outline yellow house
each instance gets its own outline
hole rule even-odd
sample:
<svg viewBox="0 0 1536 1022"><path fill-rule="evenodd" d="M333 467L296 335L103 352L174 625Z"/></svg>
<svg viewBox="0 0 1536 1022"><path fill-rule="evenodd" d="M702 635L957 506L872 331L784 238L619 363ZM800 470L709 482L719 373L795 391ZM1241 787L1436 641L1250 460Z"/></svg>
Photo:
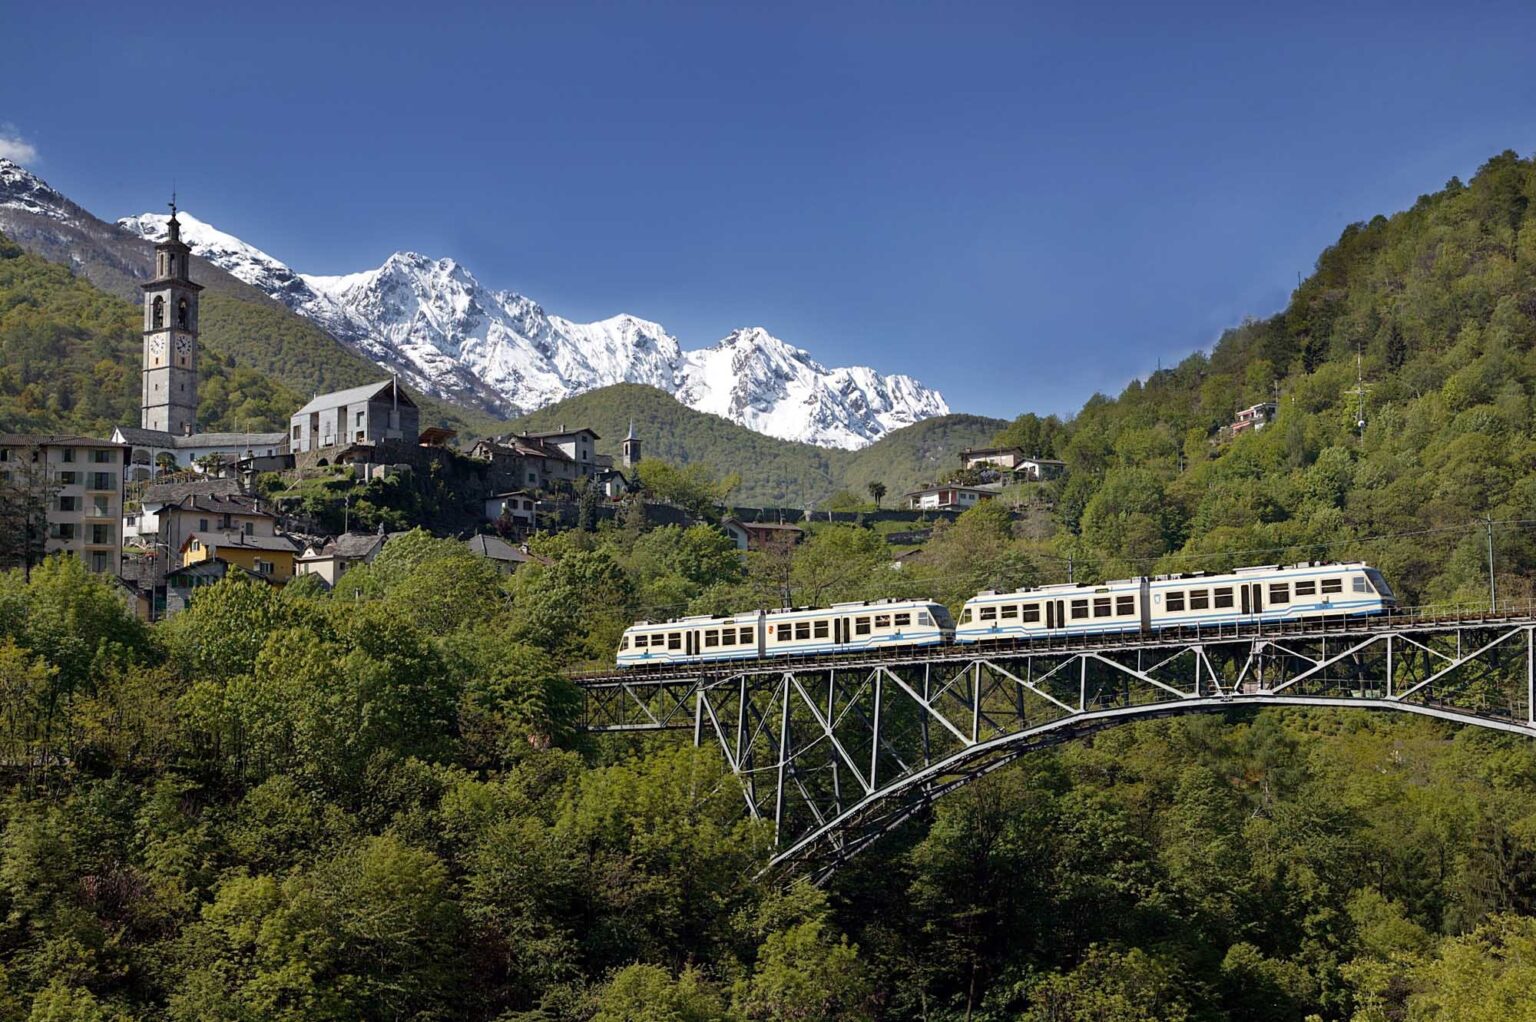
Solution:
<svg viewBox="0 0 1536 1022"><path fill-rule="evenodd" d="M181 546L182 568L216 558L280 582L292 579L294 572L295 546L288 537L246 535L240 532L207 532L199 531L191 534Z"/></svg>

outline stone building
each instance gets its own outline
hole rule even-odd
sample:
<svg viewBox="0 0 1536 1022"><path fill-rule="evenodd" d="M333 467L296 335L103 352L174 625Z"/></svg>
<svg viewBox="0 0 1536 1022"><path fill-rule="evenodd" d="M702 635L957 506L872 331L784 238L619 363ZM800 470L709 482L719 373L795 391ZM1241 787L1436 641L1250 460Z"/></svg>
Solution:
<svg viewBox="0 0 1536 1022"><path fill-rule="evenodd" d="M289 446L292 454L340 452L357 445L373 445L389 440L415 445L421 432L419 407L395 378L375 383L317 396L295 413L290 419Z"/></svg>

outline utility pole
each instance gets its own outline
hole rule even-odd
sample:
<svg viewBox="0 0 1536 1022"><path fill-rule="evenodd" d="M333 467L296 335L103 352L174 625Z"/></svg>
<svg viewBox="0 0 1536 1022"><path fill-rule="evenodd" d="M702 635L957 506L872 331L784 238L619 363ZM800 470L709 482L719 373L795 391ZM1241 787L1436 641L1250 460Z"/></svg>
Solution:
<svg viewBox="0 0 1536 1022"><path fill-rule="evenodd" d="M1484 519L1486 527L1488 566L1490 594L1490 613L1497 613L1497 599L1493 539L1493 521L1490 516Z"/></svg>

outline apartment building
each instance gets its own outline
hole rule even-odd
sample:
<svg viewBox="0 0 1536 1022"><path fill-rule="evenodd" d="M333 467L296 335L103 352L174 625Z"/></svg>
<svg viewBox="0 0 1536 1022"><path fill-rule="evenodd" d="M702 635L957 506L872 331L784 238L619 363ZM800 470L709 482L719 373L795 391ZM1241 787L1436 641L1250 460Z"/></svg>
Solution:
<svg viewBox="0 0 1536 1022"><path fill-rule="evenodd" d="M16 563L33 562L51 553L68 553L81 558L90 570L114 575L119 572L122 547L123 482L129 447L122 443L76 435L36 434L0 434L0 496L10 537L4 556Z"/></svg>

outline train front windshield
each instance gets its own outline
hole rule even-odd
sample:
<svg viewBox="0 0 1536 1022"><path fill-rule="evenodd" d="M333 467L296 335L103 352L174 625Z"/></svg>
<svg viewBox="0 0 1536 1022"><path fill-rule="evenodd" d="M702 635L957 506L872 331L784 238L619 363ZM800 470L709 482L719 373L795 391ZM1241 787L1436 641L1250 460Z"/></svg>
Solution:
<svg viewBox="0 0 1536 1022"><path fill-rule="evenodd" d="M932 605L931 608L934 618L938 626L942 630L952 630L955 626L953 619L946 607L939 605Z"/></svg>
<svg viewBox="0 0 1536 1022"><path fill-rule="evenodd" d="M1370 583L1375 590L1384 600L1395 601L1395 595L1390 587L1378 570L1367 568L1365 573Z"/></svg>

